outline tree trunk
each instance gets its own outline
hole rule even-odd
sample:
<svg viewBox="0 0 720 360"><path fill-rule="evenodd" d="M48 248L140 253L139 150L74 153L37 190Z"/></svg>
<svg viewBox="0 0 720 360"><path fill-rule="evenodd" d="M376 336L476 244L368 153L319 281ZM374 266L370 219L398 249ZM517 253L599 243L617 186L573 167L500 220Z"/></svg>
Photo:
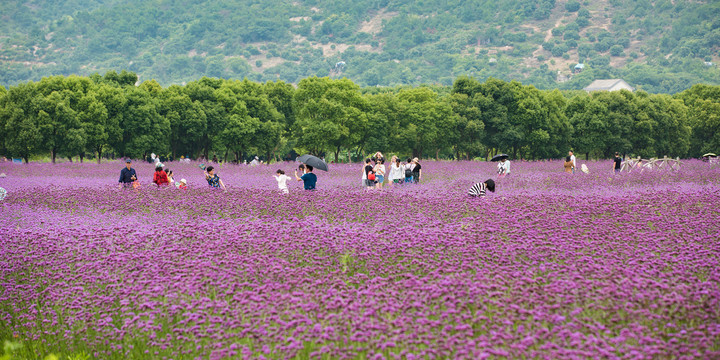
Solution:
<svg viewBox="0 0 720 360"><path fill-rule="evenodd" d="M54 149L51 149L51 161L54 165L56 162L56 153Z"/></svg>
<svg viewBox="0 0 720 360"><path fill-rule="evenodd" d="M83 163L84 157L84 153L82 153L79 155L80 163Z"/></svg>
<svg viewBox="0 0 720 360"><path fill-rule="evenodd" d="M339 145L336 149L335 153L334 151L335 159L335 163L338 163L338 159L340 150L340 146Z"/></svg>
<svg viewBox="0 0 720 360"><path fill-rule="evenodd" d="M70 163L74 163L73 162L72 156L68 156L68 159Z"/></svg>
<svg viewBox="0 0 720 360"><path fill-rule="evenodd" d="M29 164L29 156L23 156L24 161L25 159L25 164Z"/></svg>
<svg viewBox="0 0 720 360"><path fill-rule="evenodd" d="M586 152L585 155L586 162L587 161L589 160L589 152Z"/></svg>
<svg viewBox="0 0 720 360"><path fill-rule="evenodd" d="M102 148L101 146L97 148L97 163L99 164L101 163L102 153Z"/></svg>
<svg viewBox="0 0 720 360"><path fill-rule="evenodd" d="M436 161L439 161L439 149L436 149Z"/></svg>
<svg viewBox="0 0 720 360"><path fill-rule="evenodd" d="M226 151L224 155L223 160L225 162L227 162L228 152L229 154L229 149L226 148Z"/></svg>

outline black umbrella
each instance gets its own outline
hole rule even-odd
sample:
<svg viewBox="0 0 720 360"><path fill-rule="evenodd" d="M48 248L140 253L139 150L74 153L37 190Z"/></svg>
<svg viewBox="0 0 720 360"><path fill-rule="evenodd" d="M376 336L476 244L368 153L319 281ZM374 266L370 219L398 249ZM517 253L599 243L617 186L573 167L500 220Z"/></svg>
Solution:
<svg viewBox="0 0 720 360"><path fill-rule="evenodd" d="M499 155L495 155L491 160L492 162L496 162L501 160L503 159L507 159L510 157L506 154L497 154Z"/></svg>
<svg viewBox="0 0 720 360"><path fill-rule="evenodd" d="M296 160L305 164L313 167L313 168L325 171L328 171L328 166L326 162L321 159L317 157L312 155L307 154L299 157Z"/></svg>

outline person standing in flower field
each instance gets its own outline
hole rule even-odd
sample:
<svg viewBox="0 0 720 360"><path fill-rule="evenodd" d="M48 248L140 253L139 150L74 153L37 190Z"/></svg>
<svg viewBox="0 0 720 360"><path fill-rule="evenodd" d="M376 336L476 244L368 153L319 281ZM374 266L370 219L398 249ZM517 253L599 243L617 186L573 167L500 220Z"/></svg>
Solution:
<svg viewBox="0 0 720 360"><path fill-rule="evenodd" d="M570 150L568 154L569 154L570 160L572 163L572 173L574 174L576 170L577 165L576 164L576 158L572 150Z"/></svg>
<svg viewBox="0 0 720 360"><path fill-rule="evenodd" d="M417 184L420 182L422 174L422 167L417 157L416 156L413 160L414 166L412 170L412 179L415 184Z"/></svg>
<svg viewBox="0 0 720 360"><path fill-rule="evenodd" d="M379 158L376 162L376 163L373 169L376 179L375 183L375 187L378 189L382 189L383 187L384 178L386 169L384 163L384 158Z"/></svg>
<svg viewBox="0 0 720 360"><path fill-rule="evenodd" d="M370 160L369 158L365 160L364 171L365 186L369 189L375 186L375 175L373 170L373 166L371 164L371 158Z"/></svg>
<svg viewBox="0 0 720 360"><path fill-rule="evenodd" d="M119 188L122 188L124 186L128 187L132 185L137 179L136 171L131 166L131 160L127 158L125 166L121 171L119 181Z"/></svg>
<svg viewBox="0 0 720 360"><path fill-rule="evenodd" d="M305 190L315 190L316 188L317 176L312 173L313 167L309 165L305 165L305 174L301 175L303 176L298 178L297 171L295 171L295 177L297 181L303 181Z"/></svg>
<svg viewBox="0 0 720 360"><path fill-rule="evenodd" d="M618 152L615 152L615 156L613 162L613 169L615 173L620 173L622 160L620 157Z"/></svg>
<svg viewBox="0 0 720 360"><path fill-rule="evenodd" d="M499 177L504 177L510 174L510 161L503 157L497 165Z"/></svg>
<svg viewBox="0 0 720 360"><path fill-rule="evenodd" d="M208 166L205 171L204 174L209 186L215 189L221 188L225 191L228 191L227 190L224 184L220 178L218 174L215 173L214 167L210 166Z"/></svg>
<svg viewBox="0 0 720 360"><path fill-rule="evenodd" d="M393 156L391 166L390 164L389 186L394 186L391 184L399 184L403 181L404 175L404 170L399 158L397 156Z"/></svg>
<svg viewBox="0 0 720 360"><path fill-rule="evenodd" d="M574 173L574 168L573 163L570 156L568 156L565 158L564 167L564 171L567 173Z"/></svg>
<svg viewBox="0 0 720 360"><path fill-rule="evenodd" d="M279 189L285 194L289 194L289 190L287 185L287 181L292 179L288 176L284 174L286 173L282 170L278 169L276 173L274 176L278 184Z"/></svg>
<svg viewBox="0 0 720 360"><path fill-rule="evenodd" d="M415 166L415 165L412 160L413 159L408 158L406 163L404 166L405 179L404 180L405 184L408 184L412 183L413 179L413 170Z"/></svg>

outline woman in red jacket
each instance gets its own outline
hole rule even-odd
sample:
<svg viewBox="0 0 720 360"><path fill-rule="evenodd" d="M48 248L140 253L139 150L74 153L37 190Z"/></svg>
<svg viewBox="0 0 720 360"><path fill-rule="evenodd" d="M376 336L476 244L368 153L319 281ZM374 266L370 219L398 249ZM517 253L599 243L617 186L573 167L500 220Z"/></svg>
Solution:
<svg viewBox="0 0 720 360"><path fill-rule="evenodd" d="M155 172L153 177L153 181L156 185L160 186L164 186L169 185L169 181L167 175L167 173L163 170L162 166L158 166L155 168Z"/></svg>

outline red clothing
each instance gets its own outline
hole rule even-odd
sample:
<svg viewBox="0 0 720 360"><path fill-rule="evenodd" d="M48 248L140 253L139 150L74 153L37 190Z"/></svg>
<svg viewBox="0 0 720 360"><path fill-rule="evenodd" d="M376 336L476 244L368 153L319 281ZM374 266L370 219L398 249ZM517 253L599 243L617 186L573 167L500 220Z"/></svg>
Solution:
<svg viewBox="0 0 720 360"><path fill-rule="evenodd" d="M167 173L164 171L156 171L154 174L153 178L153 182L159 186L164 185L168 185L169 183L168 176L167 178Z"/></svg>

